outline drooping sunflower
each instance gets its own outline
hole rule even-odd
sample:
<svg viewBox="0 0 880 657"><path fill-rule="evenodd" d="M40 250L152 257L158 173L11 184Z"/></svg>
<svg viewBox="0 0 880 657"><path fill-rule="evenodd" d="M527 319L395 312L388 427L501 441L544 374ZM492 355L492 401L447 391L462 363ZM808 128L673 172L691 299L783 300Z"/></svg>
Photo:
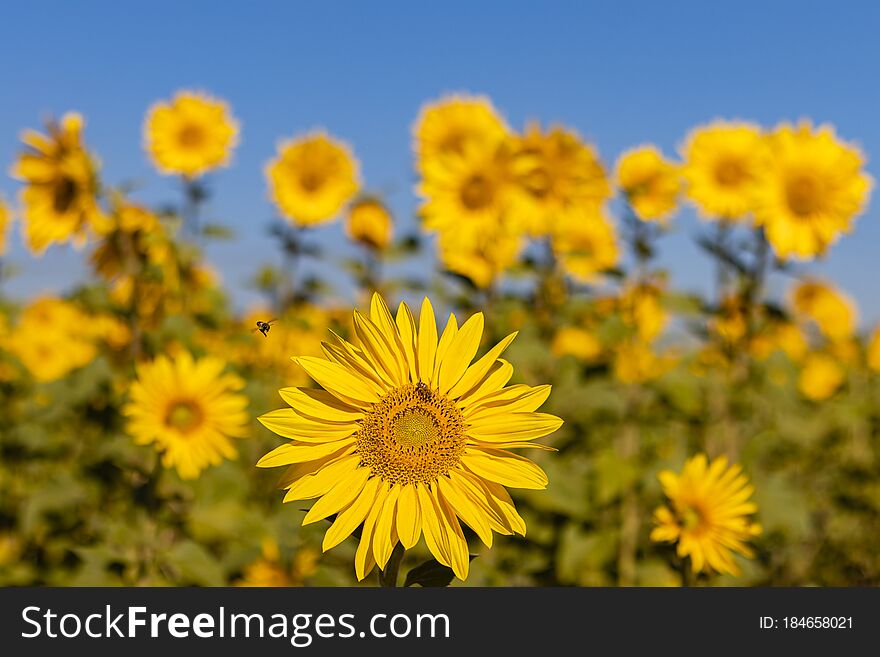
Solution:
<svg viewBox="0 0 880 657"><path fill-rule="evenodd" d="M279 144L277 157L268 164L265 171L272 198L283 216L296 225L307 226L328 222L334 218L357 191L359 186L359 166L349 147L321 131Z"/></svg>
<svg viewBox="0 0 880 657"><path fill-rule="evenodd" d="M551 241L552 248L562 267L567 273L577 280L588 283L595 281L603 271L613 268L618 263L620 254L614 225L599 208L581 208L577 211L569 212L564 219L555 226Z"/></svg>
<svg viewBox="0 0 880 657"><path fill-rule="evenodd" d="M865 159L857 148L838 140L832 127L823 125L815 129L808 121L795 126L783 123L769 138L771 161L769 172L758 191L755 218L764 227L767 238L779 258L810 258L823 253L841 234L850 232L854 217L862 212L867 202L872 184L871 178L864 170Z"/></svg>
<svg viewBox="0 0 880 657"><path fill-rule="evenodd" d="M519 220L526 225L530 233L535 236L547 235L553 232L557 224L567 221L570 213L580 214L586 209L599 208L611 195L611 188L604 167L594 147L584 142L576 132L560 126L553 126L544 132L536 122L528 126L522 136L513 140L513 159L517 186L525 200L514 208L520 215Z"/></svg>
<svg viewBox="0 0 880 657"><path fill-rule="evenodd" d="M23 133L21 139L28 149L20 155L10 172L12 176L26 183L21 192L22 216L25 239L31 251L40 255L50 244L71 241L78 247L85 243L89 229L99 229L106 219L98 204L97 195L99 185L96 162L84 146L82 136L84 121L78 113L66 113L59 122L50 121L47 126L48 136L29 129Z"/></svg>
<svg viewBox="0 0 880 657"><path fill-rule="evenodd" d="M791 291L790 302L795 314L798 318L812 320L822 333L832 340L843 340L853 335L856 329L857 317L856 306L851 298L827 284L815 279L807 279L797 284Z"/></svg>
<svg viewBox="0 0 880 657"><path fill-rule="evenodd" d="M516 260L522 250L524 241L521 234L507 229L499 223L471 233L450 228L440 233L438 241L438 250L440 261L447 270L466 277L477 287L482 289L489 288Z"/></svg>
<svg viewBox="0 0 880 657"><path fill-rule="evenodd" d="M507 149L490 144L471 144L461 153L433 159L425 163L422 179L416 190L425 200L420 209L425 228L429 230L461 232L470 237L502 227L519 233L519 227L511 223L511 209L517 198L512 179L511 160Z"/></svg>
<svg viewBox="0 0 880 657"><path fill-rule="evenodd" d="M385 250L390 244L393 237L393 220L390 212L383 202L377 198L365 197L353 203L349 208L345 227L347 236L353 241L379 251Z"/></svg>
<svg viewBox="0 0 880 657"><path fill-rule="evenodd" d="M709 125L700 127L691 132L682 150L684 163L683 172L686 184L686 194L704 218L731 221L743 220L753 211L757 191L767 173L769 165L769 149L760 127L748 123L719 121Z"/></svg>
<svg viewBox="0 0 880 657"><path fill-rule="evenodd" d="M469 145L488 145L490 148L500 143L508 135L508 128L493 106L490 100L484 96L452 95L423 106L413 129L415 155L417 169L423 173L426 163L452 155L461 155Z"/></svg>
<svg viewBox="0 0 880 657"><path fill-rule="evenodd" d="M8 247L7 237L9 226L12 220L12 213L1 196L0 199L0 256L4 255Z"/></svg>
<svg viewBox="0 0 880 657"><path fill-rule="evenodd" d="M227 103L206 94L190 91L180 91L168 102L157 102L148 111L144 125L144 147L157 169L164 174L177 174L193 179L213 169L228 165L233 151L237 144L239 131L238 123L232 115Z"/></svg>
<svg viewBox="0 0 880 657"><path fill-rule="evenodd" d="M643 221L654 221L665 223L677 206L678 198L682 185L681 180L680 167L664 158L661 152L653 144L632 149L622 154L618 160L616 167L616 180L636 216Z"/></svg>
<svg viewBox="0 0 880 657"><path fill-rule="evenodd" d="M239 392L244 386L244 381L238 376L224 372L227 364L219 358L208 356L195 360L188 352L182 352L172 358L163 355L148 363L139 364L137 380L132 384L129 403L123 408L123 414L128 417L127 430L138 445L153 444L162 455L162 462L165 467L176 469L182 479L196 479L204 468L235 457L237 452L232 439L245 437L248 432L247 397Z"/></svg>
<svg viewBox="0 0 880 657"><path fill-rule="evenodd" d="M362 580L377 564L383 569L398 541L408 550L424 535L427 547L438 561L450 567L461 580L468 576L468 546L459 521L469 525L488 547L492 544L492 532L525 534L526 528L504 486L542 490L548 482L545 473L534 463L508 450L541 446L530 441L556 431L563 422L555 416L535 412L549 396L550 386L507 385L514 368L499 357L516 335L508 336L474 363L483 330L483 314L476 313L459 327L453 314L439 337L432 305L425 298L418 320L402 302L394 318L380 296L373 296L369 315L354 311L354 327L360 346L338 338L324 345L326 358L301 357L296 360L323 389L287 388L279 391L290 407L265 414L259 418L267 428L290 440L260 459L259 467L289 466L281 482L288 491L283 501L317 499L302 522L308 524L336 515L323 540L324 552L337 545L363 524L355 559L356 576Z"/></svg>
<svg viewBox="0 0 880 657"><path fill-rule="evenodd" d="M757 505L749 500L755 490L738 464L728 467L727 457L719 456L710 463L705 454L699 454L687 460L680 475L670 471L663 471L658 475L670 505L658 507L654 513L655 528L651 531L651 540L658 542L677 543L677 553L680 558L690 557L693 572L716 572L737 575L741 572L734 558L734 552L751 559L755 555L747 542L762 532L761 526L751 520L750 516L757 512Z"/></svg>

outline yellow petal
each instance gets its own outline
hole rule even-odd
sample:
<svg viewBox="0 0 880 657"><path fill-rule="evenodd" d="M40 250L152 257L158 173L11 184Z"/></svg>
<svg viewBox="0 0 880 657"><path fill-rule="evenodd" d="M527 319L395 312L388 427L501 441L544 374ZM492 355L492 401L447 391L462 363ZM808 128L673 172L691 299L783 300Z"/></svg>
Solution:
<svg viewBox="0 0 880 657"><path fill-rule="evenodd" d="M350 504L363 490L370 474L369 468L361 467L337 482L335 486L315 502L303 520L303 526L323 519L338 512Z"/></svg>
<svg viewBox="0 0 880 657"><path fill-rule="evenodd" d="M398 506L396 523L397 531L404 548L410 549L416 545L421 534L421 522L419 498L414 484L402 486L398 501Z"/></svg>
<svg viewBox="0 0 880 657"><path fill-rule="evenodd" d="M257 467L265 468L317 460L355 442L355 438L348 438L343 440L312 445L301 445L283 444L262 457L258 462Z"/></svg>
<svg viewBox="0 0 880 657"><path fill-rule="evenodd" d="M418 369L419 379L428 384L433 383L433 374L438 340L435 316L429 299L425 297L421 306L418 335Z"/></svg>
<svg viewBox="0 0 880 657"><path fill-rule="evenodd" d="M480 487L484 489L487 494L490 505L500 514L504 517L506 525L514 532L524 536L526 535L526 526L524 520L520 517L510 496L506 489L501 485L491 481L485 480L477 480Z"/></svg>
<svg viewBox="0 0 880 657"><path fill-rule="evenodd" d="M510 344L516 338L516 332L505 338L491 349L475 363L470 365L459 380L448 393L451 398L457 398L470 390L488 374L493 365Z"/></svg>
<svg viewBox="0 0 880 657"><path fill-rule="evenodd" d="M450 316L438 342L437 351L435 355L435 359L434 368L431 379L434 388L439 385L439 372L444 359L452 344L458 331L458 327L456 318L454 314L450 314Z"/></svg>
<svg viewBox="0 0 880 657"><path fill-rule="evenodd" d="M508 535L515 533L510 527L505 515L490 501L492 497L484 487L478 477L461 469L450 470L449 476L459 492L467 496L468 500L473 504L483 513L486 520L492 530L501 534Z"/></svg>
<svg viewBox="0 0 880 657"><path fill-rule="evenodd" d="M445 541L449 548L452 569L457 578L466 580L469 569L469 548L455 513L450 506L439 494L435 487L433 494L441 521L441 530L445 535Z"/></svg>
<svg viewBox="0 0 880 657"><path fill-rule="evenodd" d="M431 492L425 484L416 484L419 501L422 529L428 549L441 564L451 567L451 560L445 532L441 531L439 511L436 507L436 503Z"/></svg>
<svg viewBox="0 0 880 657"><path fill-rule="evenodd" d="M417 332L414 318L409 308L405 303L401 302L398 307L395 320L409 371L411 381L415 382L419 381L418 368L417 351L418 347L417 336Z"/></svg>
<svg viewBox="0 0 880 657"><path fill-rule="evenodd" d="M320 443L347 438L359 429L359 424L352 422L337 423L328 421L322 422L305 418L296 413L291 407L270 412L256 418L267 428L280 436L304 442Z"/></svg>
<svg viewBox="0 0 880 657"><path fill-rule="evenodd" d="M513 412L534 412L545 402L551 392L551 386L547 385L532 387L521 384L517 384L502 389L486 396L477 404L469 405L463 412L464 417L470 421Z"/></svg>
<svg viewBox="0 0 880 657"><path fill-rule="evenodd" d="M478 312L469 318L457 332L441 362L439 371L438 388L444 395L459 382L476 354L479 347L484 326L484 319L483 314Z"/></svg>
<svg viewBox="0 0 880 657"><path fill-rule="evenodd" d="M383 506L388 493L387 485L380 485L372 507L367 515L363 525L360 542L355 555L355 569L358 580L363 580L372 569L375 564L372 547L375 525Z"/></svg>
<svg viewBox="0 0 880 657"><path fill-rule="evenodd" d="M339 514L325 534L322 545L322 550L326 552L345 540L365 519L372 507L376 498L381 481L379 477L373 477L368 480L360 494L346 509Z"/></svg>
<svg viewBox="0 0 880 657"><path fill-rule="evenodd" d="M470 405L477 404L486 396L496 392L504 387L513 375L513 368L511 364L503 359L498 359L490 369L489 373L475 386L469 391L461 396L457 401L457 405L461 408L465 408Z"/></svg>
<svg viewBox="0 0 880 657"><path fill-rule="evenodd" d="M384 300L378 293L374 293L371 302L371 311L370 316L375 325L380 329L388 344L398 368L398 380L405 382L409 375L409 368L407 363L403 344L398 333L396 325L388 307Z"/></svg>
<svg viewBox="0 0 880 657"><path fill-rule="evenodd" d="M509 413L493 416L486 420L472 421L472 426L467 430L470 437L483 442L496 442L525 441L545 436L557 430L564 423L561 419L550 414L529 412L531 413Z"/></svg>
<svg viewBox="0 0 880 657"><path fill-rule="evenodd" d="M398 355L394 353L397 349L389 344L379 327L368 317L358 311L354 311L354 326L355 332L363 347L364 355L377 370L385 372L391 379L395 387L403 384L400 365L398 361Z"/></svg>
<svg viewBox="0 0 880 657"><path fill-rule="evenodd" d="M447 501L455 512L480 538L487 547L492 548L492 530L486 517L475 504L471 502L466 493L458 488L450 477L442 476L438 478L441 496Z"/></svg>
<svg viewBox="0 0 880 657"><path fill-rule="evenodd" d="M304 356L295 358L295 362L302 366L309 376L329 392L335 395L340 394L343 401L354 400L364 403L376 403L379 399L379 395L361 378L355 375L344 367L321 358Z"/></svg>
<svg viewBox="0 0 880 657"><path fill-rule="evenodd" d="M299 412L309 416L334 421L357 421L363 419L363 412L340 401L325 390L293 387L279 389L279 394L286 403Z"/></svg>
<svg viewBox="0 0 880 657"><path fill-rule="evenodd" d="M546 488L548 481L546 475L540 467L532 461L509 452L485 448L468 448L462 457L462 464L470 471L486 480L514 488L539 489Z"/></svg>
<svg viewBox="0 0 880 657"><path fill-rule="evenodd" d="M395 484L389 490L382 508L377 520L373 538L373 551L376 562L380 569L384 569L395 545L396 541L392 541L392 536L398 497L401 489L399 485Z"/></svg>
<svg viewBox="0 0 880 657"><path fill-rule="evenodd" d="M337 337L337 344L321 343L322 349L328 359L349 369L363 379L365 383L380 395L390 387L395 387L392 377L382 368L377 369L365 356L362 350L358 349Z"/></svg>
<svg viewBox="0 0 880 657"><path fill-rule="evenodd" d="M337 451L329 455L313 460L293 464L286 468L278 483L279 488L288 488L293 482L305 476L316 473L322 468L338 459L348 455L355 451L357 446L355 442L342 447Z"/></svg>
<svg viewBox="0 0 880 657"><path fill-rule="evenodd" d="M299 479L291 485L283 501L286 503L291 501L312 499L325 494L341 479L354 471L360 463L360 455L353 454L333 462L314 474L308 475Z"/></svg>

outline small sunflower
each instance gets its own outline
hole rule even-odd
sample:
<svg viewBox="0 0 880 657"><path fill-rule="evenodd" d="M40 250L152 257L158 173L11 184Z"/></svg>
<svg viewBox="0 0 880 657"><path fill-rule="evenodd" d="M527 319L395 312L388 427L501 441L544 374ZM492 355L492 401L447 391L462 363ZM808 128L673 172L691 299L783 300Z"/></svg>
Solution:
<svg viewBox="0 0 880 657"><path fill-rule="evenodd" d="M100 229L106 220L98 204L97 196L99 185L96 162L83 145L82 134L84 122L79 114L69 113L64 115L59 123L52 121L47 124L48 136L29 130L23 133L22 140L29 149L20 155L10 172L12 176L26 183L21 193L23 229L28 246L35 254L41 254L50 244L71 241L78 247L86 242L89 229Z"/></svg>
<svg viewBox="0 0 880 657"><path fill-rule="evenodd" d="M279 145L277 157L268 164L265 171L270 187L272 198L282 214L294 224L302 226L316 225L332 220L353 197L359 187L359 165L347 145L320 131L301 138L286 141Z"/></svg>
<svg viewBox="0 0 880 657"><path fill-rule="evenodd" d="M524 246L522 236L497 224L476 233L470 234L450 228L440 233L438 241L439 260L447 270L466 277L477 287L483 289L491 287L500 276L515 263Z"/></svg>
<svg viewBox="0 0 880 657"><path fill-rule="evenodd" d="M680 167L664 159L662 153L654 145L647 145L630 150L622 154L616 165L616 176L617 184L624 194L635 215L643 221L654 221L665 223L676 208L681 187Z"/></svg>
<svg viewBox="0 0 880 657"><path fill-rule="evenodd" d="M550 386L507 385L514 368L499 357L516 335L510 335L472 364L483 333L483 314L476 313L459 327L453 314L439 337L431 303L425 298L418 320L402 302L394 318L380 296L374 294L369 315L355 311L354 325L360 346L338 338L324 345L326 358L301 357L296 360L323 389L287 388L279 391L290 407L260 416L265 427L290 440L260 459L259 467L289 466L281 482L288 491L283 501L316 499L303 521L305 525L335 516L323 539L324 552L337 545L363 525L355 559L355 572L360 581L378 564L383 569L398 541L408 550L424 535L427 547L438 561L450 567L461 580L468 576L469 552L460 521L471 527L487 546L491 546L493 532L525 534L526 527L504 486L542 490L547 484L546 475L536 464L507 450L541 446L530 441L558 430L561 419L535 410L548 398Z"/></svg>
<svg viewBox="0 0 880 657"><path fill-rule="evenodd" d="M601 273L616 266L620 256L614 224L599 210L581 208L578 212L572 211L566 215L565 220L556 225L551 241L552 247L563 269L575 279L588 283L595 281Z"/></svg>
<svg viewBox="0 0 880 657"><path fill-rule="evenodd" d="M131 388L130 401L122 411L128 418L128 431L138 445L154 444L161 454L164 467L175 467L181 478L196 479L204 468L235 457L237 453L232 439L244 437L248 430L247 397L237 392L245 386L238 376L223 373L226 365L223 360L209 355L196 361L189 353L182 352L174 358L160 356L153 361L138 366L138 376Z"/></svg>
<svg viewBox="0 0 880 657"><path fill-rule="evenodd" d="M387 249L393 239L393 219L387 207L379 199L367 197L354 202L349 208L345 227L347 236L353 241L379 251Z"/></svg>
<svg viewBox="0 0 880 657"><path fill-rule="evenodd" d="M144 147L158 170L164 174L177 174L193 179L215 168L228 165L238 139L238 124L225 102L205 94L188 91L180 91L168 102L156 102L148 112L144 126Z"/></svg>
<svg viewBox="0 0 880 657"><path fill-rule="evenodd" d="M754 209L755 195L766 174L769 164L769 151L760 127L746 123L720 121L696 129L689 135L682 154L684 161L683 172L686 184L686 193L704 218L735 221L744 219Z"/></svg>
<svg viewBox="0 0 880 657"><path fill-rule="evenodd" d="M575 132L559 126L554 126L543 132L538 124L530 124L523 136L515 139L513 145L516 180L525 200L515 208L523 214L522 220L534 236L551 234L557 224L565 221L570 213L582 213L585 208L600 207L611 195L611 188L603 165L595 149L584 142Z"/></svg>
<svg viewBox="0 0 880 657"><path fill-rule="evenodd" d="M868 199L873 180L864 170L864 156L853 146L839 141L831 127L824 126L814 129L808 121L796 126L782 124L770 137L771 167L757 197L756 222L763 226L768 240L779 258L810 258L824 253L840 234L849 232L854 217L862 212Z"/></svg>
<svg viewBox="0 0 880 657"><path fill-rule="evenodd" d="M846 374L845 370L833 356L825 353L817 352L808 355L805 359L798 380L798 388L805 397L816 402L825 400L833 396L845 382Z"/></svg>
<svg viewBox="0 0 880 657"><path fill-rule="evenodd" d="M511 162L508 150L491 145L470 145L461 153L433 159L425 163L422 180L418 187L418 192L425 200L419 211L426 229L441 231L458 231L473 236L503 225L513 230L518 229L509 223L511 206L515 201L515 189L512 183Z"/></svg>
<svg viewBox="0 0 880 657"><path fill-rule="evenodd" d="M494 146L500 143L508 133L508 129L488 98L482 96L452 95L432 103L427 104L422 108L413 130L416 160L418 171L423 171L426 163L450 155L461 155L471 144Z"/></svg>
<svg viewBox="0 0 880 657"><path fill-rule="evenodd" d="M855 332L857 320L857 311L853 300L846 295L829 285L814 279L809 279L801 282L792 289L790 296L790 303L797 317L812 320L822 333L831 340L836 341L851 337Z"/></svg>
<svg viewBox="0 0 880 657"><path fill-rule="evenodd" d="M670 504L655 509L654 516L655 527L651 533L651 541L677 543L677 553L680 558L690 557L693 572L717 572L738 575L740 570L734 559L733 552L751 558L755 555L747 543L762 532L761 526L751 521L749 516L757 512L757 506L749 500L754 491L739 465L728 466L727 457L719 456L710 463L705 454L699 454L687 460L681 474L665 470L658 475Z"/></svg>

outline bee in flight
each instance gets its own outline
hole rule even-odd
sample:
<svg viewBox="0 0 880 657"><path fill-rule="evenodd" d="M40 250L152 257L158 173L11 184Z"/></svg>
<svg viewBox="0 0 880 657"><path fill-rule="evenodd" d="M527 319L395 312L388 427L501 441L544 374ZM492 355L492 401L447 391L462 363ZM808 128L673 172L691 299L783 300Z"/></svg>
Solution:
<svg viewBox="0 0 880 657"><path fill-rule="evenodd" d="M270 329L271 325L278 321L277 319L273 319L267 322L261 321L256 321L256 328L251 330L254 332L258 331L263 334L266 338Z"/></svg>

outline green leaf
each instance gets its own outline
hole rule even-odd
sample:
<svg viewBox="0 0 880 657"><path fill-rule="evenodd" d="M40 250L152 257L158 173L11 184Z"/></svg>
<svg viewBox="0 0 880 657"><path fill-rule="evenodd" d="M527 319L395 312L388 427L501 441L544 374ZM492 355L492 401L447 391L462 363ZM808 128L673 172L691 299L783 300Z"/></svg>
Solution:
<svg viewBox="0 0 880 657"><path fill-rule="evenodd" d="M452 569L439 563L436 559L431 559L415 567L408 572L403 586L406 587L412 586L417 584L423 587L445 587L449 585L454 577ZM472 560L477 555L470 555L469 559Z"/></svg>

